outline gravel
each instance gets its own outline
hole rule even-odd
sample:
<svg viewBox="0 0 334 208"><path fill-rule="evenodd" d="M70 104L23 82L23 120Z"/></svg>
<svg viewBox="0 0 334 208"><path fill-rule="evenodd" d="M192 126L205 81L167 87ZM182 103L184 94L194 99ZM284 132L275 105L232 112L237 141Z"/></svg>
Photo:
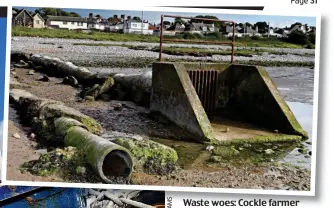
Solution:
<svg viewBox="0 0 334 208"><path fill-rule="evenodd" d="M101 41L73 39L45 38L35 37L12 37L12 51L22 51L44 55L54 56L69 61L75 61L104 60L110 58L120 58L124 57L139 58L158 58L159 53L145 50L135 50L120 46L96 46L74 45L74 43L87 44L116 44L120 45L125 44L135 46L155 47L160 45L157 43L129 42ZM251 60L258 61L297 62L314 62L315 60L314 56L304 55L305 54L311 54L316 51L313 49L302 49L280 48L268 48L260 47L256 49L261 49L284 52L289 54L281 55L263 53L263 55L253 55L252 57L236 56L235 61L247 61ZM172 59L203 60L218 61L229 61L231 56L214 55L210 57L181 56L164 54L162 57ZM189 44L164 44L164 46L192 47L216 49L227 49L231 47L227 46L207 45ZM236 48L249 49L254 49L254 47L238 47Z"/></svg>

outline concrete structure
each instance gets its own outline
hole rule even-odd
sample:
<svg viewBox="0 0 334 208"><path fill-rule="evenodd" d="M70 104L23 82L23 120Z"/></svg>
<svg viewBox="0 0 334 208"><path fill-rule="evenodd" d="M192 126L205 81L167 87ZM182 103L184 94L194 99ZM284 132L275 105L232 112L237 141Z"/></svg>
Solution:
<svg viewBox="0 0 334 208"><path fill-rule="evenodd" d="M88 22L86 18L77 17L61 16L48 16L46 22L46 24L48 27L61 29L76 30L81 29L85 30L88 29L88 25L87 24Z"/></svg>
<svg viewBox="0 0 334 208"><path fill-rule="evenodd" d="M280 94L272 80L270 78L265 69L260 67L243 65L187 63L154 63L153 67L150 109L153 112L158 112L165 116L178 125L192 133L195 140L202 142L224 142L234 140L282 140L307 138L307 134L302 128Z"/></svg>

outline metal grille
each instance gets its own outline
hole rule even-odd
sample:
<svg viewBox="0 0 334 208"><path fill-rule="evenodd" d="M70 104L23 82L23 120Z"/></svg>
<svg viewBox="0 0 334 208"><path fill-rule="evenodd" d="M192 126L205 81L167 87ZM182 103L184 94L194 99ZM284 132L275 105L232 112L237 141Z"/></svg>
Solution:
<svg viewBox="0 0 334 208"><path fill-rule="evenodd" d="M207 113L213 112L215 109L215 101L217 89L218 74L218 70L189 70L188 73L191 80L203 107Z"/></svg>

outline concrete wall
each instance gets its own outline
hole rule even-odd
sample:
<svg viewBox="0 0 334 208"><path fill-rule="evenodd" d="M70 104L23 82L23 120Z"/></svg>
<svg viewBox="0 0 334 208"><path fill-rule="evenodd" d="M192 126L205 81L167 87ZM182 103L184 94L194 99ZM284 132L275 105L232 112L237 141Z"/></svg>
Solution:
<svg viewBox="0 0 334 208"><path fill-rule="evenodd" d="M242 65L230 65L228 69L219 75L219 91L218 93L219 97L217 105L217 110L225 115L232 116L235 118L241 119L270 129L277 130L280 132L290 134L296 134L304 136L305 133L279 92L265 69L261 67Z"/></svg>

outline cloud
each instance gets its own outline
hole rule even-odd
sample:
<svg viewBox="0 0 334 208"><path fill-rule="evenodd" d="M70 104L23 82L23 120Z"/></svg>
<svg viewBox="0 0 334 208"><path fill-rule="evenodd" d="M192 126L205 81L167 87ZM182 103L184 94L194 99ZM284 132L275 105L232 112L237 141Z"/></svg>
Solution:
<svg viewBox="0 0 334 208"><path fill-rule="evenodd" d="M295 19L292 19L292 20L281 22L275 22L277 21L270 22L270 26L276 28L274 27L282 28L287 27L285 26L289 27L293 24L299 21Z"/></svg>

